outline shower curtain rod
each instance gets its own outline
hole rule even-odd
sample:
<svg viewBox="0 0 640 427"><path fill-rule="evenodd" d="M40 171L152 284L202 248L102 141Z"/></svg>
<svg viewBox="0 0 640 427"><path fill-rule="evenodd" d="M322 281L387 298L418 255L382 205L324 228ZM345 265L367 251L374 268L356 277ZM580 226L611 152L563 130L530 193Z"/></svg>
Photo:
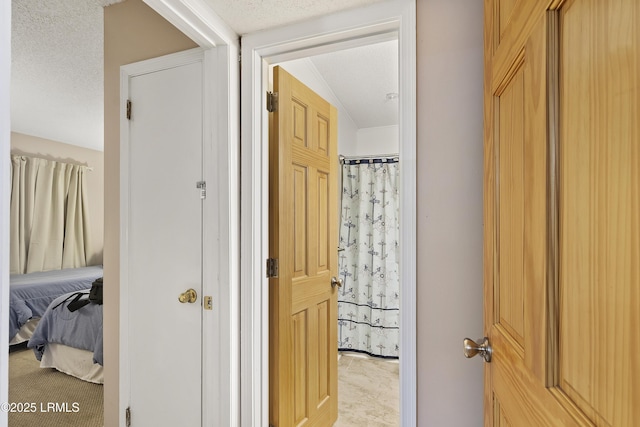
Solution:
<svg viewBox="0 0 640 427"><path fill-rule="evenodd" d="M339 155L339 159L341 162L345 160L356 160L361 159L359 160L369 159L390 158L398 158L399 160L399 154L395 153L397 154L374 155L349 156Z"/></svg>

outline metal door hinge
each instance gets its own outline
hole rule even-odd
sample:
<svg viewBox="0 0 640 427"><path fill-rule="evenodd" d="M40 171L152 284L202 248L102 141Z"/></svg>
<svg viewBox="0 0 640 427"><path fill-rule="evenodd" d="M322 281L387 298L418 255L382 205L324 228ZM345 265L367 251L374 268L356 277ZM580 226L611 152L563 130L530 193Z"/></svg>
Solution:
<svg viewBox="0 0 640 427"><path fill-rule="evenodd" d="M278 270L279 266L278 259L270 258L266 260L266 277L269 278L273 278L278 277Z"/></svg>
<svg viewBox="0 0 640 427"><path fill-rule="evenodd" d="M126 103L126 118L129 120L131 120L131 111L132 105L131 100L127 100Z"/></svg>
<svg viewBox="0 0 640 427"><path fill-rule="evenodd" d="M278 107L278 93L268 92L267 93L267 103L266 107L268 112L276 112Z"/></svg>
<svg viewBox="0 0 640 427"><path fill-rule="evenodd" d="M130 427L131 425L131 412L130 407L127 407L125 411L125 421L126 427Z"/></svg>
<svg viewBox="0 0 640 427"><path fill-rule="evenodd" d="M204 296L203 301L203 305L205 310L212 310L212 297L210 296Z"/></svg>
<svg viewBox="0 0 640 427"><path fill-rule="evenodd" d="M207 198L206 197L206 181L200 181L198 182L197 183L197 188L200 189L201 195L200 193L200 198L203 199Z"/></svg>

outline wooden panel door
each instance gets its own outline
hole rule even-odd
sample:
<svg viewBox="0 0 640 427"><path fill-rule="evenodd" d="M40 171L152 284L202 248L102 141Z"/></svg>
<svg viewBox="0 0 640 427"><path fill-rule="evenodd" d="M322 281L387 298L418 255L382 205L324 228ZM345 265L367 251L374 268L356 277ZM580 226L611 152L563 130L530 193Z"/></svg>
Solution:
<svg viewBox="0 0 640 427"><path fill-rule="evenodd" d="M640 5L637 0L518 0L485 0L485 280L485 331L493 348L493 360L485 366L485 426L634 426L640 419Z"/></svg>
<svg viewBox="0 0 640 427"><path fill-rule="evenodd" d="M303 426L331 426L337 418L337 291L332 285L332 277L337 277L337 246L338 208L337 179L338 167L337 144L337 110L331 105L279 67L274 67L273 87L278 97L277 111L270 114L270 240L270 257L279 260L278 276L270 279L270 360L269 364L270 398L269 412L270 424L276 427Z"/></svg>

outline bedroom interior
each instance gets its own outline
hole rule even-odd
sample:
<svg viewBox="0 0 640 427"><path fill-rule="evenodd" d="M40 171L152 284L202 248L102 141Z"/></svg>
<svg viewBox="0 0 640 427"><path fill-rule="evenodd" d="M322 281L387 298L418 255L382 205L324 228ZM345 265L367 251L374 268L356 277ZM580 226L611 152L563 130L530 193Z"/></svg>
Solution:
<svg viewBox="0 0 640 427"><path fill-rule="evenodd" d="M102 276L104 156L102 150L102 4L69 1L57 2L28 2L17 0L12 2L11 162L10 310L9 401L42 404L49 402L77 402L80 407L54 411L9 412L9 426L45 425L102 425L102 304L89 304L72 312L68 308L75 295L86 300L93 283ZM59 327L73 322L76 332ZM70 22L86 22L71 28ZM95 102L79 102L84 97ZM82 334L84 342L77 341Z"/></svg>

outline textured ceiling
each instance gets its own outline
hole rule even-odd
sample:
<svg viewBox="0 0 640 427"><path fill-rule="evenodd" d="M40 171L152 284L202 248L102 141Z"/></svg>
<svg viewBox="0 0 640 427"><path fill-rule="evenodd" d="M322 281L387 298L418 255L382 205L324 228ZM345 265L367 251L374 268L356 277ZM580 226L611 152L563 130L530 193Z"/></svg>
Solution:
<svg viewBox="0 0 640 427"><path fill-rule="evenodd" d="M279 26L339 11L350 9L369 4L380 2L382 0L206 0L221 18L240 35L260 30Z"/></svg>
<svg viewBox="0 0 640 427"><path fill-rule="evenodd" d="M12 0L12 51L11 126L13 131L99 150L103 148L103 7L121 0ZM397 116L395 102L386 100L386 93L397 92L397 44L392 42L357 50L348 50L312 58L314 64L346 108L358 127L382 126ZM207 0L222 19L239 34L270 28L380 1L372 0ZM379 115L386 111L385 118Z"/></svg>
<svg viewBox="0 0 640 427"><path fill-rule="evenodd" d="M98 0L12 0L12 71L11 94L11 126L14 131L95 149L102 150L103 132L103 22L102 7L110 2Z"/></svg>

